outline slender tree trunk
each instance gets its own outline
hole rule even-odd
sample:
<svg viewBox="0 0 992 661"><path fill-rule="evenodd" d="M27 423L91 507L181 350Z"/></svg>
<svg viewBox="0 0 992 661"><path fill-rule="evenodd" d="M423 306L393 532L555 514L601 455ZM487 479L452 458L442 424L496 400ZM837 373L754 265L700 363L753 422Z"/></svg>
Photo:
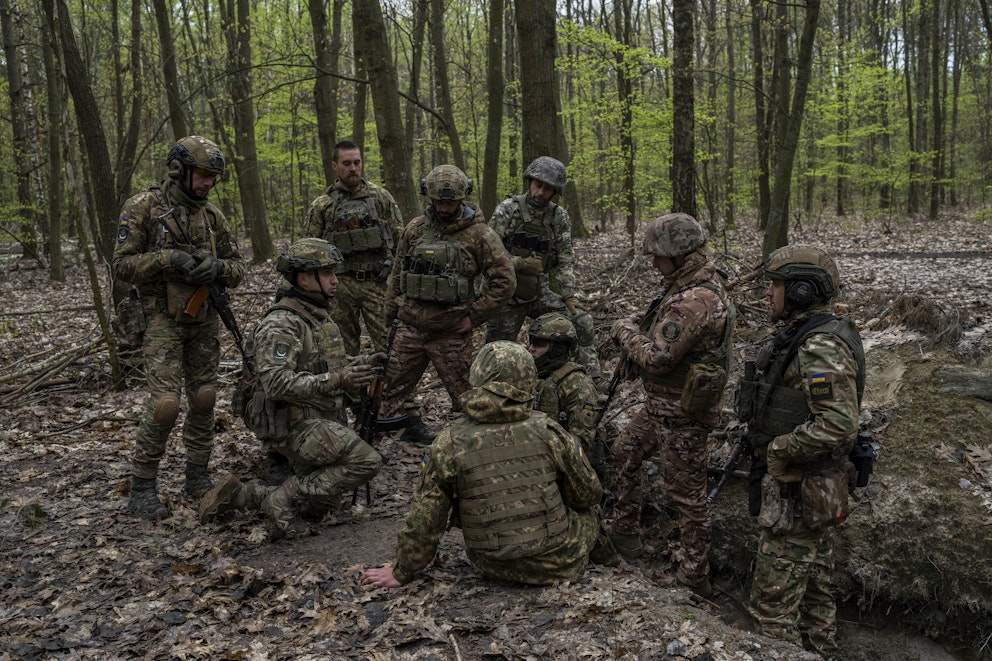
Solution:
<svg viewBox="0 0 992 661"><path fill-rule="evenodd" d="M505 42L504 69L504 77L506 84L505 114L509 124L508 137L508 149L507 166L512 189L520 182L521 172L521 164L518 158L520 154L520 139L521 131L519 79L517 37L515 27L515 9L511 6L505 16L504 28Z"/></svg>
<svg viewBox="0 0 992 661"><path fill-rule="evenodd" d="M724 194L724 209L726 226L732 228L736 226L735 205L735 199L736 137L735 133L736 123L736 83L737 77L735 43L736 36L734 12L726 11L727 67L728 72L727 83L727 111L725 159Z"/></svg>
<svg viewBox="0 0 992 661"><path fill-rule="evenodd" d="M631 34L630 1L624 0L613 5L615 38L622 46L615 55L615 64L618 96L620 109L619 142L622 158L624 211L626 218L626 229L631 246L634 242L637 225L637 202L634 189L635 159L635 148L633 138L633 91L631 81L631 69L626 60L626 55L630 46Z"/></svg>
<svg viewBox="0 0 992 661"><path fill-rule="evenodd" d="M142 58L143 52L140 46L142 42L142 28L141 19L143 8L140 2L131 2L131 43L129 67L130 71L131 88L129 93L130 103L126 124L127 128L119 144L117 163L117 190L122 199L130 192L132 178L134 171L138 138L142 124L142 108L144 104L144 98Z"/></svg>
<svg viewBox="0 0 992 661"><path fill-rule="evenodd" d="M444 123L444 130L449 142L453 156L454 164L464 171L466 167L465 158L455 120L452 99L445 42L444 17L444 5L443 0L431 0L431 39L434 54L436 95L440 108L440 113Z"/></svg>
<svg viewBox="0 0 992 661"><path fill-rule="evenodd" d="M354 0L352 12L356 59L369 78L374 105L376 130L383 163L383 172L386 186L394 195L404 217L412 218L419 214L419 207L411 170L411 154L405 149L404 129L400 107L396 71L390 58L391 51L379 0Z"/></svg>
<svg viewBox="0 0 992 661"><path fill-rule="evenodd" d="M338 102L337 95L338 83L337 72L340 41L341 15L343 0L331 0L333 4L333 29L329 32L325 0L307 0L313 35L316 66L314 85L314 102L318 133L318 139L325 183L329 184L335 180L336 176L331 165L333 158L333 149L336 141Z"/></svg>
<svg viewBox="0 0 992 661"><path fill-rule="evenodd" d="M788 244L788 205L795 155L797 150L801 126L812 70L812 58L820 11L820 0L806 0L806 11L796 64L796 80L791 106L781 128L781 133L778 141L780 148L777 155L774 182L768 226L765 233L763 245L763 256L767 256L774 250Z"/></svg>
<svg viewBox="0 0 992 661"><path fill-rule="evenodd" d="M413 4L413 28L411 38L411 68L409 85L408 100L406 106L405 129L405 149L412 154L414 150L414 140L418 132L418 126L422 120L423 113L417 102L419 98L419 87L422 68L424 44L429 0L415 0ZM423 150L417 149L418 153L423 154Z"/></svg>
<svg viewBox="0 0 992 661"><path fill-rule="evenodd" d="M848 151L846 146L850 111L848 104L847 86L851 84L850 77L851 73L847 64L847 54L845 50L850 42L850 28L848 16L849 9L847 3L839 3L836 8L837 14L837 23L839 42L837 50L837 58L839 102L841 110L838 116L836 130L841 142L836 148L837 172L835 195L836 214L841 217L846 216L846 207L845 203L847 178L846 162L848 157Z"/></svg>
<svg viewBox="0 0 992 661"><path fill-rule="evenodd" d="M504 0L489 0L489 28L487 46L487 124L485 154L483 166L483 181L480 205L485 212L492 213L498 202L498 187L503 118L504 92L504 80L502 67L503 41Z"/></svg>
<svg viewBox="0 0 992 661"><path fill-rule="evenodd" d="M228 80L234 114L235 143L237 152L232 159L237 172L244 219L253 249L253 263L260 263L272 257L275 251L268 225L263 195L263 187L257 156L255 137L255 122L250 75L252 63L251 52L251 25L249 0L226 0L221 3L223 23L228 44Z"/></svg>
<svg viewBox="0 0 992 661"><path fill-rule="evenodd" d="M770 133L769 116L765 108L764 51L762 35L763 13L763 0L751 0L751 38L754 87L757 160L758 173L757 177L758 195L757 223L759 229L763 230L767 227L770 205Z"/></svg>
<svg viewBox="0 0 992 661"><path fill-rule="evenodd" d="M368 111L368 91L369 85L368 72L365 67L365 63L359 56L357 50L357 41L356 39L355 62L355 78L360 81L355 84L354 97L354 108L352 118L352 135L351 140L364 151L366 132L365 124ZM354 9L353 11L353 22L354 20Z"/></svg>
<svg viewBox="0 0 992 661"><path fill-rule="evenodd" d="M64 256L62 249L63 225L63 174L62 170L63 164L61 141L61 129L64 125L63 109L65 105L63 82L63 74L56 57L56 46L54 32L48 29L42 36L44 65L46 75L47 109L48 195L47 203L48 219L48 240L49 276L52 281L65 282Z"/></svg>
<svg viewBox="0 0 992 661"><path fill-rule="evenodd" d="M686 213L694 217L698 215L696 203L694 100L694 64L693 60L694 36L694 14L695 0L674 0L673 5L673 30L674 34L673 51L673 163L671 177L673 196L673 211Z"/></svg>
<svg viewBox="0 0 992 661"><path fill-rule="evenodd" d="M182 101L179 91L178 77L171 23L172 19L166 0L152 0L156 19L162 63L166 95L173 138L177 140L188 135L188 129L182 107Z"/></svg>
<svg viewBox="0 0 992 661"><path fill-rule="evenodd" d="M930 23L931 55L931 119L933 127L933 136L930 167L931 173L929 215L929 220L936 220L943 200L943 173L946 122L944 109L946 85L947 74L946 67L946 49L943 37L948 28L943 19L940 0L931 0L933 15Z"/></svg>

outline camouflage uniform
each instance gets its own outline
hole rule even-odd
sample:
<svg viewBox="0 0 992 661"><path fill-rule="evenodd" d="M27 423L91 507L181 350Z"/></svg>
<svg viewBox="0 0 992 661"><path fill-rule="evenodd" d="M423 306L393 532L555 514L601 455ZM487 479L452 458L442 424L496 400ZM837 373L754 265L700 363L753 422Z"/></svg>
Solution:
<svg viewBox="0 0 992 661"><path fill-rule="evenodd" d="M702 245L703 237L695 251L684 255L683 266L662 280L664 295L655 315L650 315L639 324L631 320L617 321L611 334L643 379L646 396L645 405L634 413L629 423L614 443L612 450L617 486L613 531L621 535L638 536L643 502L642 484L643 462L660 448L662 474L667 494L679 511L681 535L684 556L677 572L678 581L689 587L708 585L710 536L709 508L706 499L708 450L707 443L708 434L719 420L719 401L703 413L689 415L680 402L687 370L692 363L722 360L720 353L725 347L728 318L732 315L729 299L708 248Z"/></svg>
<svg viewBox="0 0 992 661"><path fill-rule="evenodd" d="M458 397L469 388L467 375L473 358L472 332L454 332L452 328L468 315L474 328L486 322L511 296L515 283L513 269L507 254L495 233L487 226L481 210L474 204L462 202L453 221L441 222L432 206L408 224L400 241L389 282L385 320L399 319L383 397L382 416L398 415L429 364L433 364L451 399L454 410L459 410ZM487 291L476 297L475 289L483 277L488 283ZM447 292L435 294L440 287L451 287ZM435 171L453 167L440 165Z"/></svg>
<svg viewBox="0 0 992 661"><path fill-rule="evenodd" d="M576 360L585 367L588 374L597 379L602 375L595 345L594 323L591 315L577 307L573 313L566 304L566 299L573 300L576 292L574 269L575 259L571 233L571 222L566 209L551 201L542 206L535 203L529 191L522 195L510 196L497 206L488 224L499 236L510 255L515 269L520 268L521 259L530 256L541 257L543 274L536 276L517 273L518 286L511 301L487 322L486 342L497 340L516 340L525 318L535 319L545 313L556 312L566 314L575 325L578 338ZM564 166L550 157L540 157L525 171L524 180L526 184L533 178L564 187ZM561 167L560 181L548 182L555 177L541 174L542 159ZM542 252L521 245L524 235L533 240L538 237L546 242L546 250Z"/></svg>
<svg viewBox="0 0 992 661"><path fill-rule="evenodd" d="M187 491L210 487L206 472L213 445L217 366L219 361L219 316L208 297L194 317L183 312L185 302L203 286L188 283L172 261L175 252L191 254L198 263L211 258L218 262L214 283L227 289L239 285L247 268L228 229L226 218L219 208L203 199L194 199L173 179L167 179L130 198L122 207L112 265L115 277L135 285L140 296L147 325L141 345L149 397L138 428L132 464L132 476L140 481L155 481L171 430L178 418L181 395L184 389L189 406L183 426L183 441L187 455ZM219 155L214 144L194 136L179 141L194 148L204 143ZM178 237L180 227L194 243L188 246ZM197 471L203 481L190 483L191 471ZM170 230L165 229L160 219L165 213ZM223 157L219 157L218 173L223 170ZM175 162L170 151L170 167ZM132 484L132 498L136 490Z"/></svg>
<svg viewBox="0 0 992 661"><path fill-rule="evenodd" d="M749 421L749 432L754 452L752 475L755 485L767 468L772 485L791 503L791 518L773 527L761 526L749 609L762 633L799 644L806 638L811 649L825 656L836 652L836 608L829 581L834 568L832 528L811 529L801 515L800 480L826 465L845 461L858 435L859 393L863 387L864 355L857 331L849 320L826 314L827 306L820 302L793 313L785 330L769 340L758 359L753 413L742 413L742 419ZM783 353L777 366L772 357L790 333L799 333L792 354ZM791 245L778 255L798 254L805 248ZM792 417L792 422L782 426L778 421ZM775 426L792 428L784 433ZM830 277L836 278L836 269L831 269ZM768 263L775 266L773 254Z"/></svg>
<svg viewBox="0 0 992 661"><path fill-rule="evenodd" d="M432 561L451 512L462 529L469 559L487 576L498 580L534 584L577 580L584 572L598 532L598 516L594 508L601 498L601 486L577 442L548 417L530 409L535 373L533 361L521 345L507 341L485 345L471 367L471 389L460 396L464 413L442 432L429 450L404 528L399 535L393 576L405 584Z"/></svg>
<svg viewBox="0 0 992 661"><path fill-rule="evenodd" d="M360 317L364 319L375 351L384 351L388 332L383 320L383 310L386 294L386 279L392 266L395 243L402 234L404 226L398 205L386 189L363 179L357 190L352 193L338 180L312 202L306 216L305 235L325 239L342 251L345 262L340 272L334 314L348 355L358 355L360 347ZM373 249L362 249L369 244L378 246ZM357 238L350 242L344 233Z"/></svg>

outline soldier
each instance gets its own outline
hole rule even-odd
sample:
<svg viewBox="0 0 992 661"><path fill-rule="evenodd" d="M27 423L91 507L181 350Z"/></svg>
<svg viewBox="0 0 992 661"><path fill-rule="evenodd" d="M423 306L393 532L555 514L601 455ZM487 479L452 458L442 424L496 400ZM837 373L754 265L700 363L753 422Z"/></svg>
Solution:
<svg viewBox="0 0 992 661"><path fill-rule="evenodd" d="M498 205L488 223L500 237L511 256L517 279L517 286L511 301L487 323L486 342L500 339L515 340L526 317L535 318L547 312L566 312L575 326L578 340L575 351L577 360L594 380L601 379L601 370L594 343L594 323L590 314L578 307L575 295L574 253L571 235L571 223L567 211L553 201L554 197L563 193L566 179L565 165L553 158L541 155L524 170L523 181L527 189L524 195L510 196Z"/></svg>
<svg viewBox="0 0 992 661"><path fill-rule="evenodd" d="M216 144L198 135L180 139L167 154L168 178L149 187L126 202L121 213L112 265L114 276L137 287L146 321L142 347L149 397L138 428L132 464L132 478L128 508L133 515L150 520L166 517L169 511L157 496L157 476L171 430L179 415L181 395L185 388L188 406L182 433L186 453L185 492L198 495L212 486L207 469L213 444L217 368L219 361L219 316L208 295L207 286L237 287L247 270L221 210L206 199L225 171L225 160Z"/></svg>
<svg viewBox="0 0 992 661"><path fill-rule="evenodd" d="M319 521L326 513L338 510L342 493L349 492L373 478L381 466L381 456L347 425L344 396L370 384L374 378L373 367L383 360L386 354L348 357L331 312L338 283L336 272L343 261L340 251L323 239L307 238L296 242L279 258L276 267L291 285L277 291L276 301L253 332L248 345L255 358L259 382L245 417L267 451L276 451L287 458L294 474L277 487L252 483L244 484L229 474L200 501L200 522L205 522L233 509L260 509L267 515L274 538L307 536L311 531L306 521Z"/></svg>
<svg viewBox="0 0 992 661"><path fill-rule="evenodd" d="M422 192L430 199L425 213L408 224L400 241L389 282L385 316L388 322L399 318L382 404L384 418L399 415L404 402L413 391L429 363L433 364L451 399L453 410L459 410L459 396L469 388L467 377L473 354L472 329L486 322L512 296L515 280L510 259L498 237L487 225L480 208L464 199L471 190L471 182L460 169L451 165L442 165L433 169L422 182ZM481 294L475 294L484 277L488 286Z"/></svg>
<svg viewBox="0 0 992 661"><path fill-rule="evenodd" d="M576 345L576 333L574 325L564 314L555 312L542 315L532 322L528 330L530 355L534 358L538 377L534 401L534 408L543 412L578 439L605 489L608 477L612 472L605 463L605 446L597 439L596 425L598 393L592 380L581 366L569 359Z"/></svg>
<svg viewBox="0 0 992 661"><path fill-rule="evenodd" d="M765 292L771 304L771 320L784 323L759 352L752 378L745 377L740 384L737 415L748 424L749 440L754 452L748 508L759 518L760 532L749 609L762 633L802 645L828 658L836 651L836 607L829 582L834 568L832 525L842 522L847 515L848 493L847 458L857 438L860 403L865 379L865 356L859 333L851 320L828 313L829 305L840 289L839 273L832 258L817 247L786 246L771 254L763 270L771 284Z"/></svg>
<svg viewBox="0 0 992 661"><path fill-rule="evenodd" d="M430 446L405 525L397 540L397 556L394 566L367 570L361 577L362 585L394 587L407 583L432 560L449 518L461 527L469 559L488 577L503 581L538 584L577 580L584 573L598 536L598 515L595 508L602 495L601 487L578 442L544 414L531 410L536 377L534 362L526 349L516 342L500 341L484 345L471 366L470 381L472 388L461 395L462 414Z"/></svg>
<svg viewBox="0 0 992 661"><path fill-rule="evenodd" d="M617 499L612 539L620 554L632 559L643 553L639 529L642 506L642 465L660 446L663 479L667 493L679 511L683 557L676 575L680 583L706 596L711 590L709 575L710 519L706 497L708 452L707 436L719 420L721 400L729 366L734 310L713 260L713 251L705 246L706 234L696 220L685 213L673 213L652 221L646 229L643 252L653 256L653 267L662 274L661 289L664 293L642 321L627 319L616 321L610 333L643 381L647 397L644 406L638 410L612 446L617 483Z"/></svg>

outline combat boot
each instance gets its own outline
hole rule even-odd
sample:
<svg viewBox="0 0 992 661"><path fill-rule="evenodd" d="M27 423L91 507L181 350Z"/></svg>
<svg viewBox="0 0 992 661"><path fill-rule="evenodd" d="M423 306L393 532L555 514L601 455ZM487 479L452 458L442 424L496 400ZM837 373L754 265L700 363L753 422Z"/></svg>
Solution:
<svg viewBox="0 0 992 661"><path fill-rule="evenodd" d="M195 464L187 461L186 465L185 476L184 489L187 494L194 496L199 496L210 489L214 486L208 474L206 465Z"/></svg>
<svg viewBox="0 0 992 661"><path fill-rule="evenodd" d="M201 500L199 508L199 523L205 523L233 510L244 509L247 503L247 489L236 476L229 474L221 479Z"/></svg>
<svg viewBox="0 0 992 661"><path fill-rule="evenodd" d="M156 491L157 486L155 478L144 478L132 477L128 507L129 512L141 518L149 520L155 520L167 517L170 513L163 503L158 499Z"/></svg>
<svg viewBox="0 0 992 661"><path fill-rule="evenodd" d="M401 441L411 442L420 445L430 445L438 435L438 432L426 426L420 417L410 418L410 423L400 437Z"/></svg>
<svg viewBox="0 0 992 661"><path fill-rule="evenodd" d="M609 537L617 552L627 560L631 560L640 557L643 553L643 547L639 533L622 533L610 530Z"/></svg>
<svg viewBox="0 0 992 661"><path fill-rule="evenodd" d="M285 481L262 501L261 510L267 515L272 539L275 540L283 537L290 539L308 536L311 532L310 527L300 518L297 508L293 505L293 500L300 488L299 478L294 475Z"/></svg>

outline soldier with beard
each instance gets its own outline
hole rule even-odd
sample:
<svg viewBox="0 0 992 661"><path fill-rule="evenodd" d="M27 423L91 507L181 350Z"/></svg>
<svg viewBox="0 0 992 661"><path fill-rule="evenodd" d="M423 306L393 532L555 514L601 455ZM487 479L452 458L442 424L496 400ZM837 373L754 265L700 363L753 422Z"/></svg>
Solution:
<svg viewBox="0 0 992 661"><path fill-rule="evenodd" d="M468 375L473 353L472 330L487 321L509 300L515 286L515 277L509 257L497 235L486 224L481 209L465 200L472 183L461 170L451 165L441 165L432 170L422 182L422 192L430 199L425 213L408 224L398 244L396 258L389 281L385 315L387 322L399 319L383 395L382 416L389 417L400 414L404 403L416 387L428 364L432 364L450 396L453 410L460 411L459 396L469 388ZM487 284L486 290L477 295L483 278Z"/></svg>
<svg viewBox="0 0 992 661"><path fill-rule="evenodd" d="M643 320L623 319L616 322L610 333L641 377L646 395L645 405L637 411L612 447L617 481L617 498L612 538L620 554L630 558L641 555L640 519L643 503L642 485L643 463L660 448L661 468L666 492L679 511L683 557L676 573L679 582L705 596L712 590L709 578L710 521L707 494L708 435L719 421L720 404L729 366L735 312L713 260L713 251L706 246L706 233L694 218L681 212L654 219L645 230L644 253L652 256L654 268L662 275L660 303Z"/></svg>
<svg viewBox="0 0 992 661"><path fill-rule="evenodd" d="M595 344L593 317L577 305L574 269L575 260L571 234L571 223L567 211L552 200L563 193L566 180L566 168L561 162L548 156L535 158L524 171L523 180L527 189L523 195L510 196L498 205L488 223L500 237L511 256L516 275L517 283L512 300L487 323L486 341L515 340L525 319L551 312L559 312L569 317L576 329L577 341L575 349L576 359L594 380L602 376Z"/></svg>
<svg viewBox="0 0 992 661"><path fill-rule="evenodd" d="M297 241L277 261L276 267L291 286L278 289L275 303L254 330L248 344L255 357L259 382L244 418L267 451L285 456L294 474L277 487L253 483L242 483L233 475L226 476L200 501L200 522L205 522L233 509L260 509L266 514L273 538L306 536L312 532L308 524L339 508L342 494L364 484L378 473L382 457L347 425L345 394L356 394L374 380L373 368L385 358L385 354L348 357L331 313L338 283L336 271L343 259L335 247L322 239L310 238Z"/></svg>

